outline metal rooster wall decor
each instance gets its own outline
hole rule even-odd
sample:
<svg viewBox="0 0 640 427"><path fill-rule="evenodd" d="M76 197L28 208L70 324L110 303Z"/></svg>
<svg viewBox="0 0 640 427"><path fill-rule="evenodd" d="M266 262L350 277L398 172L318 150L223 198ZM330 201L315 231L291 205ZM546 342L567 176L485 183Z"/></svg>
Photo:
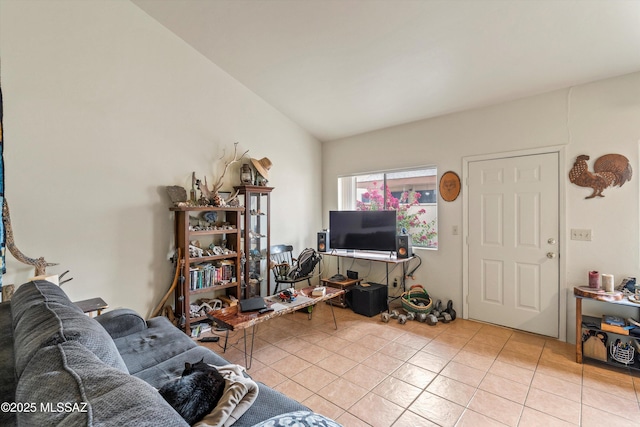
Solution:
<svg viewBox="0 0 640 427"><path fill-rule="evenodd" d="M597 196L604 197L602 193L606 188L616 186L620 187L626 182L631 180L632 174L632 168L629 161L625 156L618 154L609 154L599 157L594 163L593 172L589 171L587 161L591 158L587 155L579 155L569 173L569 181L581 187L589 187L593 189L593 194L584 198L589 199Z"/></svg>

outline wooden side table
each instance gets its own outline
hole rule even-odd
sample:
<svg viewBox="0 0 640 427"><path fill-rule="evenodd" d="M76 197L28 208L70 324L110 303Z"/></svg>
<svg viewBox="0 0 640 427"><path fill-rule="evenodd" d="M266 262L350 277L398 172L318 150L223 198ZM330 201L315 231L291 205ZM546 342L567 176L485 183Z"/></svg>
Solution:
<svg viewBox="0 0 640 427"><path fill-rule="evenodd" d="M101 314L102 310L108 308L108 305L101 297L94 298L75 302L73 303L80 308L84 313L89 313L90 317L94 317L93 313L97 311L97 315Z"/></svg>
<svg viewBox="0 0 640 427"><path fill-rule="evenodd" d="M347 308L346 299L346 292L353 286L360 283L364 279L350 279L348 278L342 281L332 281L329 277L321 279L322 286L325 286L340 289L345 291L345 293L333 299L327 300L327 304L338 306L342 308Z"/></svg>
<svg viewBox="0 0 640 427"><path fill-rule="evenodd" d="M583 363L583 354L582 337L583 329L591 329L602 330L599 325L595 325L599 327L591 327L583 325L582 300L586 299L603 302L610 304L640 308L640 305L627 300L622 292L616 291L612 293L608 293L601 289L593 289L586 286L575 286L574 293L576 309L576 363ZM632 341L638 339L634 336L622 335L617 334L607 331L607 334L613 334L619 337L625 337ZM636 362L625 367L636 370L640 370L640 362ZM606 363L612 365L620 367L625 366L617 362L612 362L610 356Z"/></svg>

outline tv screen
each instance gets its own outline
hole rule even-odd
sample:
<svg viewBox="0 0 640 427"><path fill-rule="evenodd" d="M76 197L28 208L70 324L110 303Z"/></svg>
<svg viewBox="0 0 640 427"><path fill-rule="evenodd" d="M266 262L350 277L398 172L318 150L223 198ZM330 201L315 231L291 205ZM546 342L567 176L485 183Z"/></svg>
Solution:
<svg viewBox="0 0 640 427"><path fill-rule="evenodd" d="M390 211L330 211L330 225L329 229L330 245L332 249L367 250L382 251L396 251L396 211Z"/></svg>

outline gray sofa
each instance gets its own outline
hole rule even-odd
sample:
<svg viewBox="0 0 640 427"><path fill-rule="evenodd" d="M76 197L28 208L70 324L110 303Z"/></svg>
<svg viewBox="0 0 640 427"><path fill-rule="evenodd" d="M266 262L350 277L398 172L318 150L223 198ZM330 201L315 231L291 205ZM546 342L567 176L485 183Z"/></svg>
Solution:
<svg viewBox="0 0 640 427"><path fill-rule="evenodd" d="M126 309L114 310L91 319L72 303L60 287L45 281L35 281L19 286L11 301L0 303L0 401L4 405L0 414L0 425L39 426L59 425L70 426L187 426L185 422L162 398L156 390L168 380L181 374L185 362L196 362L203 358L208 364L224 365L229 363L213 352L198 345L162 316L146 321L133 311ZM294 411L309 411L305 406L258 382L259 395L251 407L234 425L239 427L254 425L273 416Z"/></svg>

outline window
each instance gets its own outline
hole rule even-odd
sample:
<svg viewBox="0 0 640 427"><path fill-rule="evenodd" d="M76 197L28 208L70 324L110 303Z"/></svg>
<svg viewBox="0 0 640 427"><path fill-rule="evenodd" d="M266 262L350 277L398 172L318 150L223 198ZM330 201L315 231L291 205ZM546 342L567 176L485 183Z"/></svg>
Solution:
<svg viewBox="0 0 640 427"><path fill-rule="evenodd" d="M437 170L434 166L428 168L348 176L339 178L338 186L339 210L397 210L398 233L411 235L413 247L437 248L438 244L437 227Z"/></svg>

